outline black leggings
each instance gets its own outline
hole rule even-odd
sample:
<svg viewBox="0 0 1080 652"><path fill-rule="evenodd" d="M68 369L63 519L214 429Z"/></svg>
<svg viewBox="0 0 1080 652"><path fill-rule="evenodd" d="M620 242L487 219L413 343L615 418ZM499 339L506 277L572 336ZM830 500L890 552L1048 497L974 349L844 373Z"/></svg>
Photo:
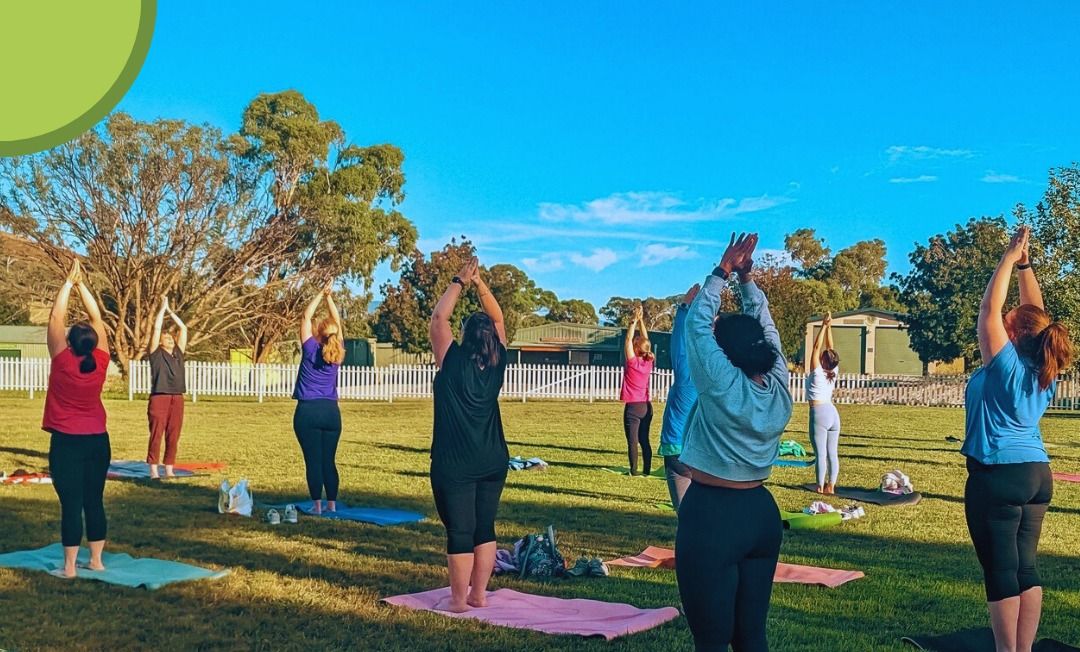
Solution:
<svg viewBox="0 0 1080 652"><path fill-rule="evenodd" d="M638 447L640 447L644 465L644 475L651 473L652 449L649 439L649 432L653 415L653 410L651 402L637 402L635 403L626 403L624 409L624 430L627 441L630 475L636 475L638 463Z"/></svg>
<svg viewBox="0 0 1080 652"><path fill-rule="evenodd" d="M342 430L340 411L336 401L328 399L298 401L293 420L293 427L302 450L306 468L306 476L310 499L321 500L324 486L327 500L336 502L339 488L339 476L335 461L337 448Z"/></svg>
<svg viewBox="0 0 1080 652"><path fill-rule="evenodd" d="M430 476L437 511L446 529L448 554L472 553L475 547L495 541L495 519L508 468L474 480L461 479L439 471L433 467Z"/></svg>
<svg viewBox="0 0 1080 652"><path fill-rule="evenodd" d="M1043 521L1053 494L1052 474L1048 463L1027 463L984 465L968 457L967 468L969 473L965 488L965 512L968 528L983 570L987 602L994 602L1017 596L1029 589L1042 586L1035 559Z"/></svg>
<svg viewBox="0 0 1080 652"><path fill-rule="evenodd" d="M735 652L767 652L766 623L774 575L782 539L782 526L777 505L769 491L762 486L751 489L722 488L691 482L679 508L676 542L676 571L683 607L698 651L727 651L729 644Z"/></svg>
<svg viewBox="0 0 1080 652"><path fill-rule="evenodd" d="M61 542L64 547L80 546L83 535L83 517L85 513L85 530L87 541L94 542L106 540L107 522L103 502L103 496L111 455L110 439L107 433L88 435L71 435L53 431L50 439L49 464L53 486L59 498L61 507Z"/></svg>

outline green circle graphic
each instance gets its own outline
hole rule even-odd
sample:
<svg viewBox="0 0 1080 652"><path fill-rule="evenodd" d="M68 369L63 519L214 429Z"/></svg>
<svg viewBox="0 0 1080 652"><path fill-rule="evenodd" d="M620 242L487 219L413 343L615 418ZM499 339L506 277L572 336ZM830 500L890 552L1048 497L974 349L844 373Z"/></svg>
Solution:
<svg viewBox="0 0 1080 652"><path fill-rule="evenodd" d="M116 106L134 82L145 60L153 34L157 4L156 0L0 0L0 34L0 61L5 61L4 100L0 102L0 157L27 154L51 148L70 140L90 129Z"/></svg>

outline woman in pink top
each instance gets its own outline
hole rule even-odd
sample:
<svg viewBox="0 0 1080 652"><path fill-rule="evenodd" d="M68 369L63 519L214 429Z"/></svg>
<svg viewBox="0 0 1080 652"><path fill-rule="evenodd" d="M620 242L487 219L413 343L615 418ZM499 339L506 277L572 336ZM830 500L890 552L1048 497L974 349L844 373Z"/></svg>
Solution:
<svg viewBox="0 0 1080 652"><path fill-rule="evenodd" d="M642 308L639 304L635 310L634 318L627 332L625 343L625 362L622 388L620 399L624 404L624 431L627 438L630 475L637 476L638 450L640 444L644 475L651 474L652 449L649 439L649 431L653 415L649 392L649 382L655 359L644 321Z"/></svg>

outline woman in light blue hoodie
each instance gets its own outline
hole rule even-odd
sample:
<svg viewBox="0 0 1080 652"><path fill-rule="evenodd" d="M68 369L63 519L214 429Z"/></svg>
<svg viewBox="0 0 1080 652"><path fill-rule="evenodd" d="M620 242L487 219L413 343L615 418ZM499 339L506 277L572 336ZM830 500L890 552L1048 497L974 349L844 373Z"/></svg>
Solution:
<svg viewBox="0 0 1080 652"><path fill-rule="evenodd" d="M727 650L729 645L737 652L768 650L766 623L773 578L783 534L778 506L763 485L777 456L779 440L792 412L787 363L782 354L779 334L769 312L767 299L750 277L756 234L733 236L730 245L691 305L687 318L686 342L691 377L700 395L688 418L680 461L690 468L692 480L680 507L676 544L678 584L683 605L698 650ZM742 314L718 314L722 291L733 272L739 276Z"/></svg>

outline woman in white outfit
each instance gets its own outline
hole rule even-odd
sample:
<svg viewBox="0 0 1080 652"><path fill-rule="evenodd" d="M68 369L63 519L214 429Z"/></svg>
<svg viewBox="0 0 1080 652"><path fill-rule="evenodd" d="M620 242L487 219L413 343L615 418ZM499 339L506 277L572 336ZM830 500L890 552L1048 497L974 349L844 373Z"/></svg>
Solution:
<svg viewBox="0 0 1080 652"><path fill-rule="evenodd" d="M838 373L839 356L833 347L831 326L832 316L828 313L815 340L809 362L809 371L806 384L806 396L810 406L809 423L810 437L816 456L816 471L817 493L833 494L837 482L839 469L838 444L840 429L840 418L836 407L831 400Z"/></svg>

